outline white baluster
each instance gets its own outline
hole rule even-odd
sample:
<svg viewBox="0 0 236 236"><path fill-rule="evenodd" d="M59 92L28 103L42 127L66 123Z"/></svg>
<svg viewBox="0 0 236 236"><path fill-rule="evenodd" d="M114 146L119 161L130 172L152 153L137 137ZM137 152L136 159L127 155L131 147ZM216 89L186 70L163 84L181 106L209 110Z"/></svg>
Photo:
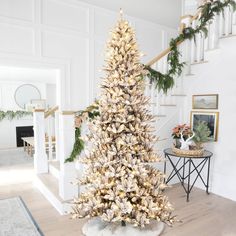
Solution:
<svg viewBox="0 0 236 236"><path fill-rule="evenodd" d="M48 129L48 143L47 141L48 145L47 143L48 147L47 145L48 149L48 159L51 160L53 159L52 144L52 118L53 117L49 116L46 121L47 121Z"/></svg>
<svg viewBox="0 0 236 236"><path fill-rule="evenodd" d="M59 147L60 147L59 140L59 113L57 110L55 113L55 144L56 158L54 158L58 161L60 160L60 156Z"/></svg>
<svg viewBox="0 0 236 236"><path fill-rule="evenodd" d="M219 40L219 35L220 31L219 33L220 16L218 15L216 15L213 22L212 29L213 29L211 33L212 37L212 41L211 48L212 49L218 48Z"/></svg>
<svg viewBox="0 0 236 236"><path fill-rule="evenodd" d="M205 41L205 36L202 32L202 34L200 34L200 39L199 54L199 59L200 61L204 61L205 57L204 53L205 53L204 43Z"/></svg>
<svg viewBox="0 0 236 236"><path fill-rule="evenodd" d="M148 96L149 83L150 84L149 78L146 77L145 80L145 86L144 93L147 98Z"/></svg>
<svg viewBox="0 0 236 236"><path fill-rule="evenodd" d="M155 89L155 95L154 93L155 102L156 106L155 104L155 111L154 115L155 115L159 114L159 107L160 103L159 98L159 94L158 89Z"/></svg>
<svg viewBox="0 0 236 236"><path fill-rule="evenodd" d="M212 39L211 35L212 25L208 23L207 26L208 33L206 38L204 34L205 40L203 41L205 41L204 46L205 44L204 49L206 50L210 50L211 48L211 39ZM203 34L205 33L201 33Z"/></svg>
<svg viewBox="0 0 236 236"><path fill-rule="evenodd" d="M164 56L162 60L163 60L163 72L165 75L168 71L168 66L167 57L169 56L165 55L167 56Z"/></svg>
<svg viewBox="0 0 236 236"><path fill-rule="evenodd" d="M232 24L235 25L236 23L236 12L233 13L233 17Z"/></svg>
<svg viewBox="0 0 236 236"><path fill-rule="evenodd" d="M44 110L35 110L33 114L34 114L33 118L34 132L34 146L35 150L34 157L34 167L36 174L47 173L48 173L48 161L45 148L45 125Z"/></svg>
<svg viewBox="0 0 236 236"><path fill-rule="evenodd" d="M224 19L225 17L224 22L224 26L225 34L223 35L227 35L225 36L229 35L229 8L227 7L225 8L224 9Z"/></svg>
<svg viewBox="0 0 236 236"><path fill-rule="evenodd" d="M160 105L165 103L165 97L162 91L161 93L160 91L159 95L159 108L158 115L163 115L164 114L163 110L165 110L163 108L165 107L160 106Z"/></svg>
<svg viewBox="0 0 236 236"><path fill-rule="evenodd" d="M198 61L197 56L198 43L199 39L199 34L198 34L194 37L196 38L191 39L191 63L197 62ZM195 29L196 27L196 21L195 19L192 23L192 28Z"/></svg>
<svg viewBox="0 0 236 236"><path fill-rule="evenodd" d="M191 47L192 43L190 39L189 41L188 39L184 42L186 49L186 54L185 52L186 58L186 75L191 75Z"/></svg>
<svg viewBox="0 0 236 236"><path fill-rule="evenodd" d="M224 13L220 13L219 18L219 33L220 37L224 36L225 34L225 20L223 14Z"/></svg>
<svg viewBox="0 0 236 236"><path fill-rule="evenodd" d="M152 114L155 114L155 99L154 94L155 90L154 92L154 86L156 85L152 84L151 89L151 98L152 108L151 106L152 111L151 109Z"/></svg>
<svg viewBox="0 0 236 236"><path fill-rule="evenodd" d="M163 64L161 58L157 63L157 70L162 73L163 71Z"/></svg>
<svg viewBox="0 0 236 236"><path fill-rule="evenodd" d="M230 36L233 32L232 33L233 29L233 10L231 6L229 8L229 26L228 24L229 30L229 31Z"/></svg>

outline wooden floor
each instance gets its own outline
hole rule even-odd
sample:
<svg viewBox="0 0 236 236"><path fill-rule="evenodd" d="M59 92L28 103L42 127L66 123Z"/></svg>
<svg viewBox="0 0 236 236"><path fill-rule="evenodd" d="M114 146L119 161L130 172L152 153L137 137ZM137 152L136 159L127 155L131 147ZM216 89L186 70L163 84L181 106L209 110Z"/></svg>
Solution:
<svg viewBox="0 0 236 236"><path fill-rule="evenodd" d="M212 194L208 195L203 191L195 188L191 194L189 203L186 202L186 197L181 186L176 184L174 187L167 190L166 193L174 205L176 210L175 213L182 222L183 223L177 223L173 228L166 227L163 236L236 236L236 202L234 202ZM4 184L4 179L0 179L0 199L15 196L21 196L38 224L45 235L46 236L82 236L81 228L85 221L83 220L72 220L67 216L60 216L58 213L33 185L32 182L28 182L24 179L17 184L10 183ZM18 175L20 173L20 169L25 170L22 165L21 168L16 167ZM14 174L13 167L9 173L10 175ZM4 172L4 167L0 167L0 175L3 170Z"/></svg>

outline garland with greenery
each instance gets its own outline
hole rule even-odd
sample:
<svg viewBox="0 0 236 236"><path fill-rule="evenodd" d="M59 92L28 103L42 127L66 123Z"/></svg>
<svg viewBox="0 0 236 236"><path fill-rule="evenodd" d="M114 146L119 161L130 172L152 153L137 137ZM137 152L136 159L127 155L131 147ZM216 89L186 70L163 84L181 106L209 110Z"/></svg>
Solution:
<svg viewBox="0 0 236 236"><path fill-rule="evenodd" d="M71 151L70 157L65 160L65 164L67 162L73 162L79 154L83 151L84 147L84 142L82 138L81 137L81 127L76 127L75 132L75 141L72 152Z"/></svg>
<svg viewBox="0 0 236 236"><path fill-rule="evenodd" d="M84 141L81 136L81 126L82 122L94 119L95 117L100 115L99 110L98 111L99 107L98 101L95 101L95 103L91 105L84 110L83 111L79 111L76 115L76 119L79 119L79 127L76 127L75 130L75 141L72 152L71 153L69 157L65 160L65 164L67 162L73 162L77 157L77 156L81 154L81 153L84 149Z"/></svg>
<svg viewBox="0 0 236 236"><path fill-rule="evenodd" d="M162 91L165 93L174 86L174 78L179 77L182 73L185 63L180 61L181 54L177 46L182 42L187 39L195 39L196 35L200 33L205 35L206 38L208 34L207 24L212 21L215 15L224 14L225 7L232 7L234 12L236 9L236 2L233 0L225 0L224 2L218 1L220 0L214 1L213 0L200 6L199 9L200 9L199 24L194 28L190 26L183 29L183 31L175 38L171 39L169 44L170 48L167 58L167 62L169 70L166 74L160 72L154 69L149 66L143 65L148 72L147 77L150 81L150 83L154 83L156 88L159 92ZM77 127L75 134L75 144L70 156L65 162L73 162L79 154L83 151L84 147L84 142L81 137L81 127ZM88 119L92 119L99 115L98 104L98 100L94 104L88 107L84 111L80 111L76 116L81 118L81 122Z"/></svg>
<svg viewBox="0 0 236 236"><path fill-rule="evenodd" d="M6 111L1 111L0 109L0 121L2 121L4 119L12 120L15 119L19 119L25 116L33 115L32 114L32 112L20 111L9 111L11 110L4 112Z"/></svg>
<svg viewBox="0 0 236 236"><path fill-rule="evenodd" d="M162 91L165 93L174 86L174 78L180 76L184 67L185 63L180 61L181 54L178 49L178 44L182 42L187 39L194 39L198 33L204 34L207 38L208 32L207 24L212 21L215 15L219 15L220 13L224 14L225 7L232 7L234 12L236 9L236 2L233 0L226 0L222 2L218 0L216 1L210 1L199 7L200 10L199 23L196 28L190 26L185 28L181 34L175 38L171 39L169 46L170 46L170 51L168 55L167 60L168 68L170 68L166 74L160 72L155 70L149 66L145 66L149 73L147 75L151 83L155 83L155 87L160 91Z"/></svg>

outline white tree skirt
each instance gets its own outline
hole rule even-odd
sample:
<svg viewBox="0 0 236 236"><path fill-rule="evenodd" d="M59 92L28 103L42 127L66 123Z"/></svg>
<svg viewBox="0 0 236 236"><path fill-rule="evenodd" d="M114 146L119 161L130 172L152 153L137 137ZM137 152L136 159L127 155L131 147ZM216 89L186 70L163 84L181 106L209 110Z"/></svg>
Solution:
<svg viewBox="0 0 236 236"><path fill-rule="evenodd" d="M160 235L164 228L164 223L160 222L154 222L142 229L138 227L134 227L131 225L122 226L117 224L107 223L102 221L98 218L94 218L94 219L89 220L84 226L82 230L84 235L89 236L156 236Z"/></svg>

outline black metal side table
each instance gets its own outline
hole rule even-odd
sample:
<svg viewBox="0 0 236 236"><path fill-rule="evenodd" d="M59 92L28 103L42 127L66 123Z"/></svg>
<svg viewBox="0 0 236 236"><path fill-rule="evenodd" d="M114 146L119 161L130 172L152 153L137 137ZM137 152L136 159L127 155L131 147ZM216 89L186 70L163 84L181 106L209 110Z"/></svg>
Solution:
<svg viewBox="0 0 236 236"><path fill-rule="evenodd" d="M168 177L165 181L166 185L173 177L177 176L187 195L187 203L189 200L189 195L194 185L199 177L206 188L206 193L209 194L208 187L209 189L209 180L210 164L210 160L213 154L209 151L205 150L203 155L194 157L195 156L180 156L174 153L171 148L169 148L164 150L164 152L166 160L169 160L173 169ZM207 178L206 183L202 176L201 173L203 169L206 164L208 165L207 168ZM196 178L194 180L191 185L191 176L195 171L197 174ZM194 162L195 159L201 160L200 163L196 164ZM165 160L164 167L164 172L166 175L166 162ZM187 180L187 187L186 189L185 182L186 178ZM177 158L177 162L174 162L173 158ZM185 169L187 169L187 173L185 175Z"/></svg>

